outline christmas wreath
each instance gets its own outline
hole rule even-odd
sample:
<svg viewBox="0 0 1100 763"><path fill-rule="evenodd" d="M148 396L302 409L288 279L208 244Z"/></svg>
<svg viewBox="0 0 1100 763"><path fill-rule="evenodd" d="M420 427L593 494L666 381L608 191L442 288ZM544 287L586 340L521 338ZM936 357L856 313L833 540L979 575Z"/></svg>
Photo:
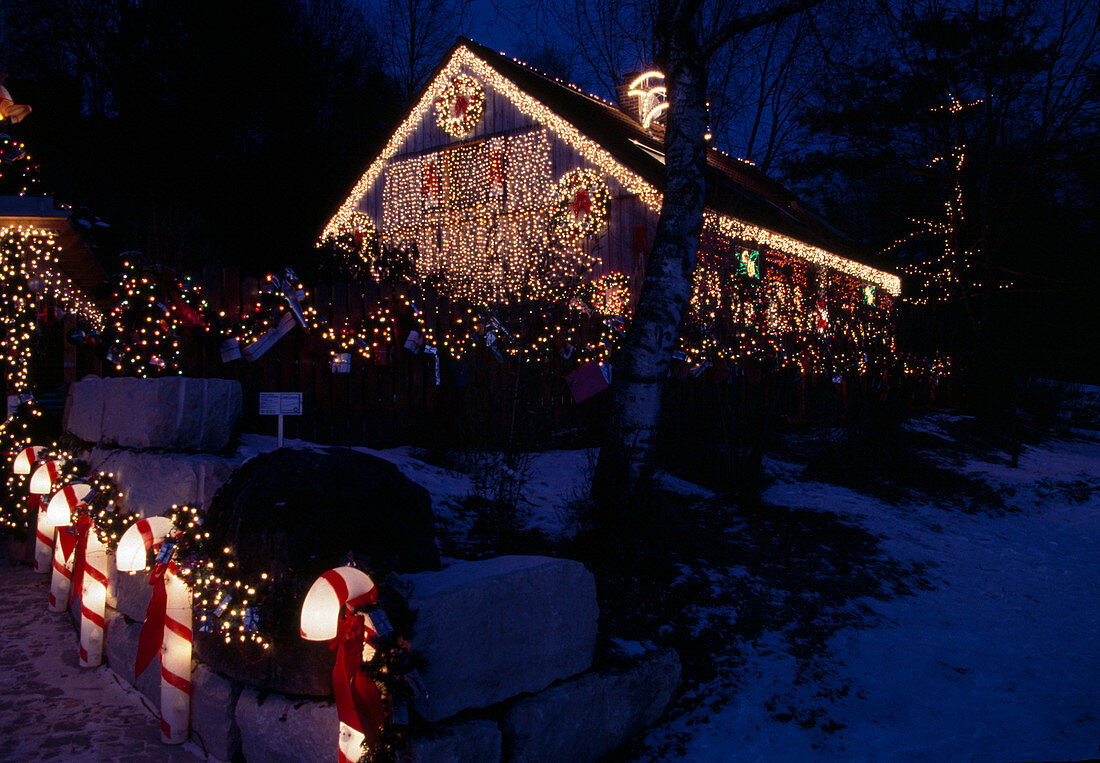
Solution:
<svg viewBox="0 0 1100 763"><path fill-rule="evenodd" d="M454 138L465 138L481 119L485 108L485 94L482 85L474 78L465 74L459 74L452 79L435 102L436 118L438 126Z"/></svg>
<svg viewBox="0 0 1100 763"><path fill-rule="evenodd" d="M588 169L581 169L570 172L559 180L555 192L554 211L552 215L552 226L559 239L572 242L584 237L599 234L606 225L609 213L610 192L605 182L595 171Z"/></svg>

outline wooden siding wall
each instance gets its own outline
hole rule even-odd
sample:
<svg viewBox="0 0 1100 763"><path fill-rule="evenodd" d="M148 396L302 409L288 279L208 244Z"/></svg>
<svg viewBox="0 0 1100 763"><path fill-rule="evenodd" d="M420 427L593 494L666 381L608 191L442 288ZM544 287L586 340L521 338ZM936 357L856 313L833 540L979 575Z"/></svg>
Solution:
<svg viewBox="0 0 1100 763"><path fill-rule="evenodd" d="M632 293L638 293L641 283L643 262L634 253L635 229L640 226L644 232L646 245L651 244L656 228L656 215L635 196L624 189L612 178L606 177L612 198L607 229L598 236L584 242L583 249L598 262L591 272L597 277L613 271L631 276ZM397 161L462 145L479 143L495 136L511 136L543 129L541 125L512 106L511 102L487 83L482 82L486 95L486 107L482 119L469 135L458 141L436 125L434 109L430 109L398 150L392 161ZM555 182L570 171L591 166L588 161L553 133L548 131L551 148L551 183ZM359 209L381 227L383 219L383 190L386 175L384 170L360 203Z"/></svg>

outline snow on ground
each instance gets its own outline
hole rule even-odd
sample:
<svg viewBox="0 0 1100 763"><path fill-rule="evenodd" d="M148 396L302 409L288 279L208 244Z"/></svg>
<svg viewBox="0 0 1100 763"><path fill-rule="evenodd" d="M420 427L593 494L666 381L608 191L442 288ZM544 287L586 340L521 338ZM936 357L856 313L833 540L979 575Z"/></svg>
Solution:
<svg viewBox="0 0 1100 763"><path fill-rule="evenodd" d="M647 741L667 757L668 741L680 739L682 760L971 760L978 761L1087 759L1100 753L1100 648L1100 443L1057 441L1023 451L1019 469L971 460L963 468L999 488L1014 513L973 515L926 505L889 505L840 487L791 479L789 467L764 496L770 503L836 513L882 537L882 549L896 560L928 564L931 589L884 601L865 599L873 614L868 626L837 631L809 672L790 655L781 634L767 634L756 643L741 645L745 662L731 682L699 689L725 695L731 702L712 714L704 706L652 731Z"/></svg>
<svg viewBox="0 0 1100 763"><path fill-rule="evenodd" d="M771 459L768 469L774 481L764 497L770 504L833 514L878 536L882 555L913 569L923 569L930 585L910 596L859 600L869 614L862 626L842 627L829 638L821 654L796 657L786 633L766 631L758 640L735 645L738 656L728 674L689 691L703 700L650 731L643 756L694 761L821 760L1038 760L1094 758L1100 753L1100 450L1097 440L1054 441L1023 449L1018 470L995 460L969 459L954 465L945 457L940 464L983 479L1000 493L1010 511L972 514L928 504L890 504L846 488L800 479L802 465ZM592 468L592 455L585 451L552 451L534 456L520 504L529 527L559 538L570 531L568 504L581 495ZM429 490L442 523L456 522L462 500L473 491L469 475L425 463L409 448L362 450L395 463L403 473ZM950 426L960 418L940 413L909 422L907 429L951 441ZM246 435L242 455L274 449L274 438ZM704 497L707 491L665 474L664 488Z"/></svg>

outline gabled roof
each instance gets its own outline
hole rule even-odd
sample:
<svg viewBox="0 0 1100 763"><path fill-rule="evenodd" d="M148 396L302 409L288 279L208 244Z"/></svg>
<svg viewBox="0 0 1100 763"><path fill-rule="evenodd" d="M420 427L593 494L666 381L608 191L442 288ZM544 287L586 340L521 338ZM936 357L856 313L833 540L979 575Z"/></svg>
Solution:
<svg viewBox="0 0 1100 763"><path fill-rule="evenodd" d="M516 61L461 37L438 67L413 108L321 234L330 235L348 218L379 176L386 161L396 153L411 130L415 128L451 78L464 66L504 94L518 110L544 125L654 210L658 210L665 180L664 145L618 107L544 75ZM751 165L711 149L708 153L706 210L709 221L731 236L788 252L876 284L895 296L901 291L898 276L867 264L856 243L801 205L795 194Z"/></svg>
<svg viewBox="0 0 1100 763"><path fill-rule="evenodd" d="M106 278L106 273L95 254L76 228L72 224L69 211L56 208L52 196L0 196L0 228L13 228L43 232L52 237L56 247L52 264L39 263L52 291L63 301L97 327L102 326L103 316L90 294Z"/></svg>

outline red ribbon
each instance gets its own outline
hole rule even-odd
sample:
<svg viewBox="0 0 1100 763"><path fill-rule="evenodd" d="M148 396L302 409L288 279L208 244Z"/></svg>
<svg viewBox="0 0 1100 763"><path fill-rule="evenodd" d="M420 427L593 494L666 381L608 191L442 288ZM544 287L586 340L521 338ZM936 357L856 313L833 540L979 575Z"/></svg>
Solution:
<svg viewBox="0 0 1100 763"><path fill-rule="evenodd" d="M91 518L86 515L79 515L73 525L74 533L70 542L70 550L75 544L75 556L73 564L72 586L70 592L69 603L71 606L78 596L78 592L82 590L83 577L85 573L87 546L92 523ZM65 553L66 561L70 553ZM62 548L65 552L65 543Z"/></svg>
<svg viewBox="0 0 1100 763"><path fill-rule="evenodd" d="M173 295L173 304L180 316L182 322L184 326L202 327L206 326L202 315L184 301L181 296Z"/></svg>
<svg viewBox="0 0 1100 763"><path fill-rule="evenodd" d="M339 621L337 636L329 645L337 651L333 675L333 686L339 721L364 735L368 748L375 749L378 744L385 717L381 694L374 681L360 669L364 645L368 636L375 636L374 632L366 627L362 616L349 610ZM345 758L341 750L341 762Z"/></svg>
<svg viewBox="0 0 1100 763"><path fill-rule="evenodd" d="M162 646L166 624L167 602L166 573L174 568L174 563L164 564L154 564L148 583L154 587L143 625L139 635L139 641L135 664L135 679L143 673Z"/></svg>
<svg viewBox="0 0 1100 763"><path fill-rule="evenodd" d="M356 607L377 602L378 588L373 588L365 595L352 599L345 580L333 569L321 576L331 585L339 600L345 603L338 625L337 635L328 645L337 652L332 676L339 721L364 735L368 747L372 749L377 746L385 719L385 713L380 692L372 679L360 670L363 648L367 637L377 635L366 627L362 616L355 613ZM341 749L339 759L341 763L356 763L346 757Z"/></svg>
<svg viewBox="0 0 1100 763"><path fill-rule="evenodd" d="M454 108L456 117L460 119L465 119L469 105L469 101L465 95L459 92L456 96L455 104Z"/></svg>
<svg viewBox="0 0 1100 763"><path fill-rule="evenodd" d="M440 183L436 163L433 159L424 166L424 175L422 183L422 196L433 198L440 194Z"/></svg>
<svg viewBox="0 0 1100 763"><path fill-rule="evenodd" d="M504 177L502 165L502 152L498 151L490 151L490 164L489 168L490 180L490 187L494 189L502 189L504 184Z"/></svg>
<svg viewBox="0 0 1100 763"><path fill-rule="evenodd" d="M572 210L575 218L579 220L583 214L591 215L592 211L592 204L590 199L588 190L584 188L580 188L575 194L572 206Z"/></svg>

